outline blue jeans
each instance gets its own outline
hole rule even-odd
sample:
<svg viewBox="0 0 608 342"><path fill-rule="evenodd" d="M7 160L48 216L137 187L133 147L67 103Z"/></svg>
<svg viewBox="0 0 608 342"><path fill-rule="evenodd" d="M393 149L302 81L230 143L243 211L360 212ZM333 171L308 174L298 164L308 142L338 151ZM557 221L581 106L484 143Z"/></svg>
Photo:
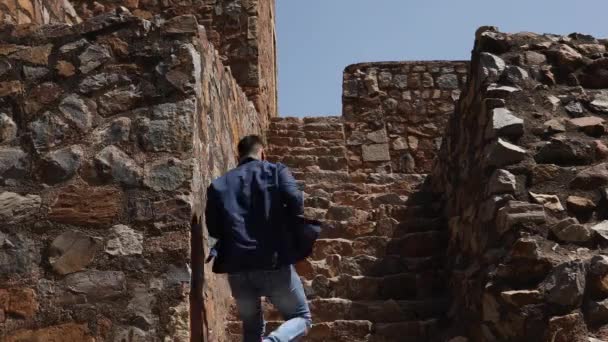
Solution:
<svg viewBox="0 0 608 342"><path fill-rule="evenodd" d="M228 278L234 298L235 297L240 318L243 322L243 342L289 342L294 341L306 335L312 324L312 320L302 283L293 266L288 266L275 270L259 270L229 274ZM264 339L265 323L261 306L261 297L266 297L279 311L286 322Z"/></svg>

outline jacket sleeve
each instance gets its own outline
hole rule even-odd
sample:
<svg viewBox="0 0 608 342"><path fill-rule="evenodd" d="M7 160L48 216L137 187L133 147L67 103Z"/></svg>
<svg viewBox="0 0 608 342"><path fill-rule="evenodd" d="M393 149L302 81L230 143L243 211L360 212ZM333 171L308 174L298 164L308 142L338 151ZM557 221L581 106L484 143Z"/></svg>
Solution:
<svg viewBox="0 0 608 342"><path fill-rule="evenodd" d="M218 239L220 239L222 227L221 226L221 217L219 211L219 206L216 189L211 184L207 190L207 202L205 212L205 219L208 232L211 237Z"/></svg>
<svg viewBox="0 0 608 342"><path fill-rule="evenodd" d="M304 204L302 192L299 189L296 181L292 174L286 166L279 164L278 169L278 174L279 188L282 201L290 215L302 215L304 212Z"/></svg>

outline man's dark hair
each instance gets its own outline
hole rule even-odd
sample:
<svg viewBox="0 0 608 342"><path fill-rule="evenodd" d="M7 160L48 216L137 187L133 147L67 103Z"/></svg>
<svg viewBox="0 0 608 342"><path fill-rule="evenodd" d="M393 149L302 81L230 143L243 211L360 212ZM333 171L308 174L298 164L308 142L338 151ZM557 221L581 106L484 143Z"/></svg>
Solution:
<svg viewBox="0 0 608 342"><path fill-rule="evenodd" d="M250 135L241 139L238 145L238 152L240 157L245 157L256 152L260 148L264 145L263 141L261 137L257 135Z"/></svg>

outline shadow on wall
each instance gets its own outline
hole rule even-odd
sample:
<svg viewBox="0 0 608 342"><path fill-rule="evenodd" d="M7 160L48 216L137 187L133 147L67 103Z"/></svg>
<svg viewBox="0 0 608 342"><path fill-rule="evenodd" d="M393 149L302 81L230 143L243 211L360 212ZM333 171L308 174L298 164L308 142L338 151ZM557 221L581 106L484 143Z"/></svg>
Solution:
<svg viewBox="0 0 608 342"><path fill-rule="evenodd" d="M203 230L202 217L193 215L191 225L191 254L192 268L191 283L190 304L190 317L191 333L190 338L191 342L207 342L208 340L205 332L207 331L207 324L203 296L204 270L204 260L205 260L203 244Z"/></svg>

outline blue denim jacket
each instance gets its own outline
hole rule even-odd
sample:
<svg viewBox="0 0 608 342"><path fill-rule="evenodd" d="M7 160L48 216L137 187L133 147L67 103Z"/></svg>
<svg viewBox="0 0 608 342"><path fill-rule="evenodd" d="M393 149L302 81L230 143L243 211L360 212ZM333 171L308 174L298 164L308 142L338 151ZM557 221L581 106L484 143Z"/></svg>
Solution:
<svg viewBox="0 0 608 342"><path fill-rule="evenodd" d="M234 273L248 270L269 269L289 264L291 260L286 256L281 240L281 229L283 229L283 217L294 217L303 214L303 197L293 176L286 166L248 158L241 162L239 166L212 182L208 189L208 195L205 217L209 235L219 240L216 246L217 255L212 270L217 273Z"/></svg>

